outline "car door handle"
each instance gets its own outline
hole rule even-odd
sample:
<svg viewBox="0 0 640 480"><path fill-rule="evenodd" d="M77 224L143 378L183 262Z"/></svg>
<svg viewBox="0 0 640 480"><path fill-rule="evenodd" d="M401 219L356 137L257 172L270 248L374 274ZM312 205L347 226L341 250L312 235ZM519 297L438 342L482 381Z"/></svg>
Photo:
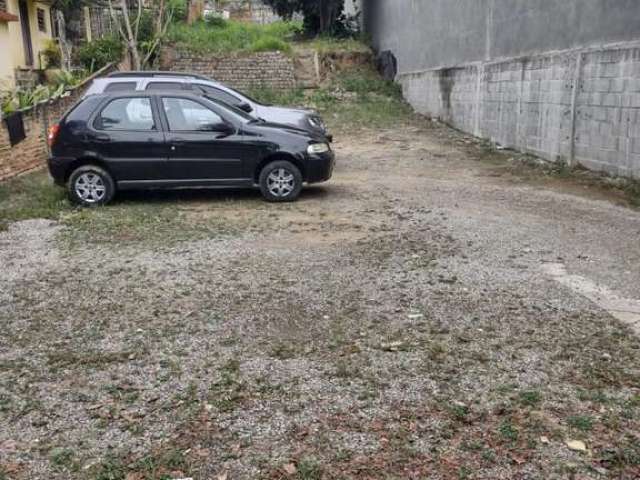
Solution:
<svg viewBox="0 0 640 480"><path fill-rule="evenodd" d="M93 139L94 141L103 142L107 142L111 141L111 137L109 135L105 134L95 134L93 135Z"/></svg>

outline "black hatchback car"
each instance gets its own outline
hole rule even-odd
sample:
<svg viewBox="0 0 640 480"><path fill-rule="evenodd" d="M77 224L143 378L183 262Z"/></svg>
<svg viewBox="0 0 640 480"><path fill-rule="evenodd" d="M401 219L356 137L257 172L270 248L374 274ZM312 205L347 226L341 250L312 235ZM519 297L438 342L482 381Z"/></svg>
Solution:
<svg viewBox="0 0 640 480"><path fill-rule="evenodd" d="M109 202L118 190L192 187L221 188L240 187L259 188L266 200L275 202L294 201L299 195L304 183L324 182L331 177L334 165L334 154L325 138L294 127L261 121L232 106L196 95L172 91L168 92L135 92L94 95L85 98L75 105L49 132L50 147L49 170L56 183L67 187L71 200L86 206L99 205Z"/></svg>

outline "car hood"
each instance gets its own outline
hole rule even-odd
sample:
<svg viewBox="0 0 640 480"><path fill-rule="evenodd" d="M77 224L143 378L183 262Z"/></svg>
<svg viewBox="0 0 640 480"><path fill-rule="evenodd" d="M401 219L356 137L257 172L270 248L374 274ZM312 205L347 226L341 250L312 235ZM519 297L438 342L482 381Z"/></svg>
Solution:
<svg viewBox="0 0 640 480"><path fill-rule="evenodd" d="M285 133L298 136L301 140L310 141L325 142L326 140L321 134L317 134L306 129L296 127L290 124L265 121L261 121L259 122L252 122L247 124L245 128L257 133Z"/></svg>
<svg viewBox="0 0 640 480"><path fill-rule="evenodd" d="M269 122L292 124L298 124L310 116L316 115L313 110L288 108L275 106L261 106L258 107L258 115Z"/></svg>

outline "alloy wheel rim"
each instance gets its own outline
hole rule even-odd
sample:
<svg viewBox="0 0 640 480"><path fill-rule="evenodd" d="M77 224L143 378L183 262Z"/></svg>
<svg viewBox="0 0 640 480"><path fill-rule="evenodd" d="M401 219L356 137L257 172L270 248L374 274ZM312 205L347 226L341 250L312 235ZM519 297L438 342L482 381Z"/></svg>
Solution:
<svg viewBox="0 0 640 480"><path fill-rule="evenodd" d="M101 201L106 196L106 188L102 179L101 176L94 173L89 172L81 175L76 179L75 186L75 191L79 198L86 203L95 203Z"/></svg>
<svg viewBox="0 0 640 480"><path fill-rule="evenodd" d="M268 190L273 196L281 198L290 195L295 188L295 178L293 174L284 168L279 168L270 173L267 178L267 186Z"/></svg>

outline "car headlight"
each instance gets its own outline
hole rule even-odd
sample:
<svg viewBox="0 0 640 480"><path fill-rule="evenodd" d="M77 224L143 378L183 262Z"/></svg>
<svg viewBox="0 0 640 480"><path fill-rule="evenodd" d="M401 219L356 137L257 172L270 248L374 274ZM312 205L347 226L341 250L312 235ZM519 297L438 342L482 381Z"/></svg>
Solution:
<svg viewBox="0 0 640 480"><path fill-rule="evenodd" d="M326 143L315 143L308 146L307 152L312 155L315 154L319 154L327 152L330 150L329 145Z"/></svg>
<svg viewBox="0 0 640 480"><path fill-rule="evenodd" d="M308 121L311 127L317 129L324 131L326 130L326 128L322 120L318 117L308 117Z"/></svg>

